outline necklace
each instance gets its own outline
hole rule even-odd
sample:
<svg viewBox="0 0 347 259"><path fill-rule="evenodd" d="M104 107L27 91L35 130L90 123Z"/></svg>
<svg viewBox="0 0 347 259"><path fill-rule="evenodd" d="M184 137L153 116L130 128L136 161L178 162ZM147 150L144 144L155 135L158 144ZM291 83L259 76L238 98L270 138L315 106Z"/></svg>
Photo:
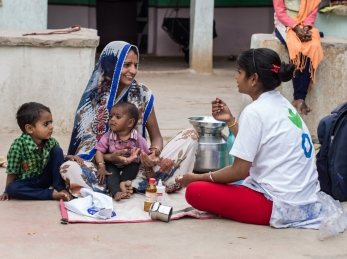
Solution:
<svg viewBox="0 0 347 259"><path fill-rule="evenodd" d="M40 144L42 145L37 145L38 152L39 150L40 152L43 151L44 145L44 143Z"/></svg>

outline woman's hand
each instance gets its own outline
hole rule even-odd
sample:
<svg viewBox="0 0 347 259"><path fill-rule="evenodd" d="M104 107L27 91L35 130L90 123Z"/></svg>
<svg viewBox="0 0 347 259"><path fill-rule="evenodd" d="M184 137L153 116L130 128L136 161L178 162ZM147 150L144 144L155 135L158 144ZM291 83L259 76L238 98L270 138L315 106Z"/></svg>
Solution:
<svg viewBox="0 0 347 259"><path fill-rule="evenodd" d="M99 184L103 184L106 177L107 176L113 174L108 172L107 172L104 164L100 165L99 164L97 171L96 176L99 180Z"/></svg>
<svg viewBox="0 0 347 259"><path fill-rule="evenodd" d="M1 201L10 200L11 197L6 193L4 192L0 197L0 199Z"/></svg>
<svg viewBox="0 0 347 259"><path fill-rule="evenodd" d="M154 152L149 155L148 155L143 151L141 151L140 155L141 163L145 165L145 167L152 167L158 164L159 162L159 157L156 156Z"/></svg>
<svg viewBox="0 0 347 259"><path fill-rule="evenodd" d="M304 30L305 29L298 26L294 26L296 27L292 30L296 33L296 36L301 40L299 41L304 42L308 41L306 39L306 31Z"/></svg>
<svg viewBox="0 0 347 259"><path fill-rule="evenodd" d="M71 156L73 155L68 155L63 159L71 161L76 161L80 166L84 164L84 160L78 156L77 155Z"/></svg>
<svg viewBox="0 0 347 259"><path fill-rule="evenodd" d="M235 122L235 118L234 118L225 102L218 98L215 99L217 100L212 101L212 116L217 120L226 122L227 125L230 125Z"/></svg>
<svg viewBox="0 0 347 259"><path fill-rule="evenodd" d="M185 187L189 184L193 182L200 181L202 180L200 174L188 173L183 176L176 176L175 181L180 184L184 187Z"/></svg>
<svg viewBox="0 0 347 259"><path fill-rule="evenodd" d="M306 41L311 41L312 39L312 35L310 31L310 27L308 26L304 26L303 28L305 35L305 41L308 42Z"/></svg>

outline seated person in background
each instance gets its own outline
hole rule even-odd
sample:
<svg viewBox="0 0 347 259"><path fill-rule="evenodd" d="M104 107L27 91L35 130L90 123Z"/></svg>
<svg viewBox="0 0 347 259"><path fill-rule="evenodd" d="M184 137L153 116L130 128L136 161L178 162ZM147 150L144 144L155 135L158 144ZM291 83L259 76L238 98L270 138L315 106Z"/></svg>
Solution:
<svg viewBox="0 0 347 259"><path fill-rule="evenodd" d="M73 197L65 188L65 183L60 174L59 169L64 160L63 152L58 143L55 139L50 136L53 134L52 115L49 108L39 103L34 102L30 102L22 105L17 112L16 116L18 125L22 131L22 135L13 142L7 155L8 165L6 170L7 176L5 192L0 196L0 200L9 200L10 197L25 200L60 200L69 201Z"/></svg>
<svg viewBox="0 0 347 259"><path fill-rule="evenodd" d="M324 57L321 45L319 31L313 27L316 17L320 0L273 0L273 3L275 11L274 17L275 25L275 34L286 47L288 49L290 61L295 65L296 69L294 77L292 81L294 89L294 99L292 103L296 110L301 114L307 115L311 110L307 105L305 101L311 82L315 83L317 67Z"/></svg>
<svg viewBox="0 0 347 259"><path fill-rule="evenodd" d="M132 180L136 178L139 168L139 152L142 151L149 155L150 152L146 140L139 134L135 128L138 122L139 114L137 107L133 104L126 102L121 102L114 105L111 109L108 121L109 131L104 134L96 146L96 152L95 159L98 167L97 174L100 183L103 183L106 175L108 189L113 198L118 201L124 198L130 198L130 194L127 192L126 183L130 186ZM105 163L104 154L110 154L117 151L122 151L127 150L126 154L120 158L118 162L114 164L110 162Z"/></svg>

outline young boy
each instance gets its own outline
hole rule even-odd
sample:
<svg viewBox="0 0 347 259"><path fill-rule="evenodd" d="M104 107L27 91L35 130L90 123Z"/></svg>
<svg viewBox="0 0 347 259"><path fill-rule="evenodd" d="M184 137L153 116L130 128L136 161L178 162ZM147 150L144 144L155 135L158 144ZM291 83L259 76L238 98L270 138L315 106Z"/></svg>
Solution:
<svg viewBox="0 0 347 259"><path fill-rule="evenodd" d="M5 191L0 197L2 201L12 198L27 200L61 200L68 201L73 197L65 190L65 184L59 172L59 168L64 161L63 153L57 141L50 136L53 134L52 115L49 108L39 103L30 102L22 105L17 112L16 117L18 125L22 131L22 135L13 142L7 155L8 165L6 170L7 176Z"/></svg>
<svg viewBox="0 0 347 259"><path fill-rule="evenodd" d="M139 169L139 162L138 155L141 149L148 154L150 151L144 138L135 130L139 117L138 108L134 105L127 102L121 102L114 105L110 111L108 124L110 130L104 134L96 146L96 150L95 160L98 167L97 176L102 184L106 175L107 177L107 186L112 197L117 201L131 196L127 193L125 183L134 179L138 173ZM121 157L119 163L115 164L109 163L104 164L104 153L112 153L118 150L123 150L127 149L127 154L123 157Z"/></svg>

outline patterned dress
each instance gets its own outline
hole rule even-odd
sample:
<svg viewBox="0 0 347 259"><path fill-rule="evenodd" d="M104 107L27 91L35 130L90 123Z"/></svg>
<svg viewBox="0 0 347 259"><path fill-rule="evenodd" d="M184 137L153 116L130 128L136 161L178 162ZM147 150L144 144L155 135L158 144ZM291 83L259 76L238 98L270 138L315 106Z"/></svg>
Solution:
<svg viewBox="0 0 347 259"><path fill-rule="evenodd" d="M67 161L61 167L60 172L70 192L76 197L80 196L80 188L88 188L98 192L106 193L106 182L100 185L96 176L97 169L95 165L92 161L96 151L95 147L100 139L108 130L108 117L111 107L118 102L129 102L135 104L139 111L139 120L136 130L146 139L146 123L152 110L154 101L154 97L150 89L142 84L138 84L135 80L116 97L117 90L124 61L131 47L136 47L124 42L118 41L109 43L102 52L80 101L76 113L72 135L68 152L69 155L77 155L85 160L84 165L80 167L75 161ZM152 169L156 174L157 180L161 179L169 191L177 188L174 178L178 174L182 175L193 170L196 151L198 147L198 135L192 128L179 133L167 143L162 151L159 164ZM148 182L146 178L143 165L140 165L139 174L133 182L133 187L140 192L144 192Z"/></svg>

